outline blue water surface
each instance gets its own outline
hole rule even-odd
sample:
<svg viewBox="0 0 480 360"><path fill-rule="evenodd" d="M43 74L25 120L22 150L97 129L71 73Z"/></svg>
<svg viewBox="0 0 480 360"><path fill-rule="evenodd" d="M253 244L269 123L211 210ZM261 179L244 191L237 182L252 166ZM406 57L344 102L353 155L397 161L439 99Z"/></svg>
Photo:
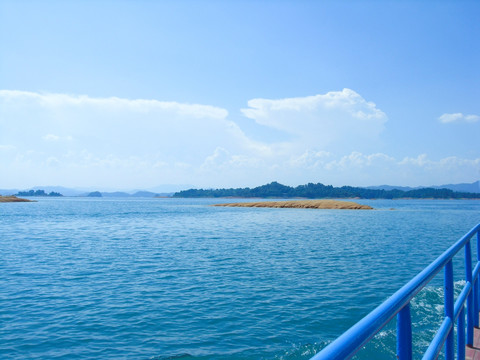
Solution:
<svg viewBox="0 0 480 360"><path fill-rule="evenodd" d="M374 207L375 211L209 207L225 199L148 199L39 198L35 203L0 203L0 359L308 359L392 294L480 221L480 200L357 200ZM422 352L433 334L430 324L438 322L442 314L441 278L419 294L413 302L415 351ZM394 324L380 333L372 343L358 355L358 359L381 359L395 357ZM459 258L455 265L455 277L461 279L464 272Z"/></svg>

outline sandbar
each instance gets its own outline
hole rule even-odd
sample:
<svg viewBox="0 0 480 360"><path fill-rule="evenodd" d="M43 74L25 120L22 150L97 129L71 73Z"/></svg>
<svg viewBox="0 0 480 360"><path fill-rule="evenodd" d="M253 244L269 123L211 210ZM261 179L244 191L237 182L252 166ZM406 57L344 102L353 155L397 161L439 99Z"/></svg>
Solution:
<svg viewBox="0 0 480 360"><path fill-rule="evenodd" d="M9 202L34 202L34 200L30 200L21 198L17 198L16 196L1 196L0 194L0 203Z"/></svg>
<svg viewBox="0 0 480 360"><path fill-rule="evenodd" d="M251 202L228 203L220 204L215 204L212 206L237 207L256 207L279 208L293 208L316 209L339 209L362 210L372 210L373 208L367 205L362 205L355 202L348 201L328 200L293 200L291 201L273 201Z"/></svg>

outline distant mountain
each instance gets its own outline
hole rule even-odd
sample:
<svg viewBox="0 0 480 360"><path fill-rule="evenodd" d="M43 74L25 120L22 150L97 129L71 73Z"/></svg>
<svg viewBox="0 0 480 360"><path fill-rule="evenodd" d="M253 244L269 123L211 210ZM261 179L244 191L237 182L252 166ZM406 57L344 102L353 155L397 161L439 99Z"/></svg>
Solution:
<svg viewBox="0 0 480 360"><path fill-rule="evenodd" d="M428 186L428 188L439 189L447 189L458 192L480 193L480 181L477 181L473 183L450 184L444 185L440 185ZM388 191L393 190L397 190L408 191L421 189L426 187L411 187L399 186L383 185L378 186L374 186L364 187L367 189L380 190L384 190Z"/></svg>
<svg viewBox="0 0 480 360"><path fill-rule="evenodd" d="M418 189L422 187L418 187L398 186L384 185L380 185L378 186L371 186L365 187L365 189L376 190L383 190L388 191L395 190L408 191Z"/></svg>
<svg viewBox="0 0 480 360"><path fill-rule="evenodd" d="M153 197L158 196L158 194L153 192L147 191L138 191L131 195L133 197Z"/></svg>
<svg viewBox="0 0 480 360"><path fill-rule="evenodd" d="M102 197L129 197L132 196L128 193L124 192L101 192Z"/></svg>
<svg viewBox="0 0 480 360"><path fill-rule="evenodd" d="M86 196L89 197L102 197L102 194L100 193L101 192L95 191L90 193Z"/></svg>
<svg viewBox="0 0 480 360"><path fill-rule="evenodd" d="M19 189L0 189L0 195L3 196L11 196L19 192Z"/></svg>
<svg viewBox="0 0 480 360"><path fill-rule="evenodd" d="M116 191L112 192L104 191L100 191L93 189L85 190L87 189L78 189L68 188L60 186L36 186L27 190L13 189L0 189L0 195L7 196L28 192L32 190L37 191L44 191L47 195L51 193L58 193L64 196L75 197L85 197L90 196L91 193L100 193L104 197L152 197L152 198L157 196L166 197L172 196L174 192L155 192L142 190L128 191Z"/></svg>
<svg viewBox="0 0 480 360"><path fill-rule="evenodd" d="M473 183L449 184L447 185L442 185L438 187L433 187L436 188L446 188L455 191L463 192L480 193L480 181L477 181Z"/></svg>
<svg viewBox="0 0 480 360"><path fill-rule="evenodd" d="M91 193L100 193L104 197L150 197L152 198L157 196L164 197L171 197L175 191L170 191L156 192L143 190L123 191L116 191L112 192L104 191L100 191L93 189L85 190L87 189L76 189L59 186L36 186L27 190L13 189L0 189L0 195L5 196L15 195L16 194L29 192L33 190L33 195L23 195L26 196L35 196L36 191L43 191L47 195L51 193L60 194L64 196L75 197L77 196L84 197L90 196ZM166 187L172 189L175 186L171 185ZM183 187L179 188L183 190Z"/></svg>
<svg viewBox="0 0 480 360"><path fill-rule="evenodd" d="M103 197L150 197L152 198L158 195L157 193L146 191L138 191L132 194L125 192L101 192L101 193Z"/></svg>
<svg viewBox="0 0 480 360"><path fill-rule="evenodd" d="M89 193L84 193L79 196L93 196L90 194L97 194L97 193L101 195L101 197L115 197L119 198L138 197L143 197L152 198L161 195L156 193L147 191L138 191L132 194L130 193L116 191L118 192L104 192L97 191Z"/></svg>
<svg viewBox="0 0 480 360"><path fill-rule="evenodd" d="M169 197L173 197L174 193L157 193L155 197L165 198Z"/></svg>
<svg viewBox="0 0 480 360"><path fill-rule="evenodd" d="M163 194L174 193L183 190L194 188L195 186L191 184L164 184L155 187L144 189L136 189L131 192L134 192L146 190L158 194Z"/></svg>

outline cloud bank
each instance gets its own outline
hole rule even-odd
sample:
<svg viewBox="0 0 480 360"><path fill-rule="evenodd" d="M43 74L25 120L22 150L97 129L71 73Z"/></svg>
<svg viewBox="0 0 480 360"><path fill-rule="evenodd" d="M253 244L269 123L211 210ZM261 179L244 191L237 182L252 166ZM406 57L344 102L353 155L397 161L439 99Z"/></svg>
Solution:
<svg viewBox="0 0 480 360"><path fill-rule="evenodd" d="M318 95L299 98L290 98L277 100L263 99L255 99L248 101L249 108L241 109L244 115L263 125L284 131L296 137L296 142L305 146L323 149L346 149L357 149L363 146L367 142L377 139L384 128L387 117L373 102L368 102L353 90L343 88L343 91L335 91L322 95Z"/></svg>
<svg viewBox="0 0 480 360"><path fill-rule="evenodd" d="M353 90L345 89L320 95L282 99L252 99L242 111L244 115L262 126L289 134L289 141L253 141L229 116L227 109L208 105L169 102L147 99L95 98L84 96L0 90L0 187L30 187L36 185L93 186L115 189L148 188L163 184L192 184L205 187L255 186L275 180L292 185L315 182L338 185L372 185L385 183L411 185L438 183L470 181L480 176L480 159L465 159L454 157L433 160L424 154L413 157L396 158L377 150L388 119L385 113Z"/></svg>
<svg viewBox="0 0 480 360"><path fill-rule="evenodd" d="M442 115L441 115L438 120L442 123L456 123L460 122L473 123L480 121L480 116L476 115L465 115L461 113L454 113L450 114L446 113Z"/></svg>

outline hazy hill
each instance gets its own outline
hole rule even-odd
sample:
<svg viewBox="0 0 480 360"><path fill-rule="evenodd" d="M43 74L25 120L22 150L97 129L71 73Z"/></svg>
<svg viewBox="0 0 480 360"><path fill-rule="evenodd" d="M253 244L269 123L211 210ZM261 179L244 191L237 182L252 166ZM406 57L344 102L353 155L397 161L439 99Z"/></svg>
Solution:
<svg viewBox="0 0 480 360"><path fill-rule="evenodd" d="M473 183L469 183L453 184L443 185L437 188L445 188L450 189L454 191L465 192L480 193L480 181L477 181Z"/></svg>
<svg viewBox="0 0 480 360"><path fill-rule="evenodd" d="M125 192L101 192L102 197L130 197L131 195Z"/></svg>
<svg viewBox="0 0 480 360"><path fill-rule="evenodd" d="M480 193L480 180L472 183L449 184L443 185L439 185L427 186L429 188L440 189L444 188L449 189L456 192ZM366 187L367 189L382 190L386 190L388 191L397 189L398 190L406 191L415 190L423 188L427 188L427 187L411 187L399 186L383 185L378 186L372 186Z"/></svg>
<svg viewBox="0 0 480 360"><path fill-rule="evenodd" d="M19 192L19 189L0 189L0 196L11 196Z"/></svg>
<svg viewBox="0 0 480 360"><path fill-rule="evenodd" d="M160 195L149 191L138 191L131 195L133 197L154 197Z"/></svg>

